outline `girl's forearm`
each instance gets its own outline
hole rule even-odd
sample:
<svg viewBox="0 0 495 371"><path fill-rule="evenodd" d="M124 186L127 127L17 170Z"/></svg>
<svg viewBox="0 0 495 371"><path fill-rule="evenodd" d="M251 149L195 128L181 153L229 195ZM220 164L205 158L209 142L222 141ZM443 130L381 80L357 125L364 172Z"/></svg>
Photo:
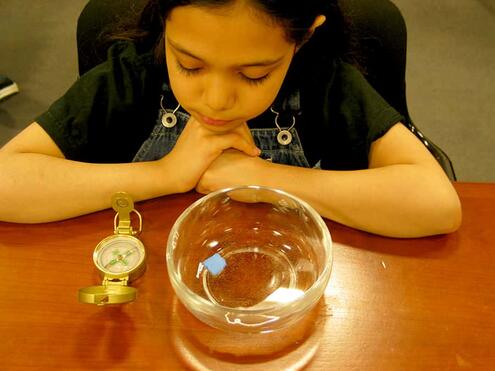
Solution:
<svg viewBox="0 0 495 371"><path fill-rule="evenodd" d="M448 179L434 169L418 165L395 165L379 168L355 171L331 171L303 168L267 163L265 175L256 179L255 183L279 188L294 194L309 202L322 216L352 227L378 234L394 237L418 237L452 232L459 227L461 220L461 208L457 193Z"/></svg>
<svg viewBox="0 0 495 371"><path fill-rule="evenodd" d="M168 168L166 161L123 164L95 164L76 162L40 154L20 153L11 153L0 156L0 220L13 222L32 223L54 221L85 214L110 207L111 197L117 191L127 191L137 201L177 192L177 188L173 176L167 176Z"/></svg>

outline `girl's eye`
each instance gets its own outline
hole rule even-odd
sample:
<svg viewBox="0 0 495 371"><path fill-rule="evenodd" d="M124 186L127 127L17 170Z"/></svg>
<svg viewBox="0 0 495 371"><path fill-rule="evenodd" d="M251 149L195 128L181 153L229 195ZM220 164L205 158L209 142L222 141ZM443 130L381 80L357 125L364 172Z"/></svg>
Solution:
<svg viewBox="0 0 495 371"><path fill-rule="evenodd" d="M243 80L252 85L259 85L263 83L269 76L269 74L256 78L252 78L240 73L240 76ZM177 62L177 66L180 72L188 76L191 76L196 74L200 72L201 68L200 67L194 68L188 68L182 65L181 63Z"/></svg>
<svg viewBox="0 0 495 371"><path fill-rule="evenodd" d="M269 74L256 78L251 78L243 74L240 74L242 78L243 79L250 84L255 85L259 85L263 83L269 76Z"/></svg>
<svg viewBox="0 0 495 371"><path fill-rule="evenodd" d="M200 70L200 68L187 68L182 65L178 62L177 61L177 66L179 70L183 73L187 75L193 75L199 72Z"/></svg>

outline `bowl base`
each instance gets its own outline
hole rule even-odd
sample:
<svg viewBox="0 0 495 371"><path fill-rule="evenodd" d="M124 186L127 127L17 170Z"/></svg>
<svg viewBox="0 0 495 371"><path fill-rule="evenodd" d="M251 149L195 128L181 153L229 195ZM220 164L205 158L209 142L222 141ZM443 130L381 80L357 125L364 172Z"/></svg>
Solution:
<svg viewBox="0 0 495 371"><path fill-rule="evenodd" d="M291 301L304 294L303 288L310 286L312 282L307 281L315 278L316 274L301 274L300 267L296 267L280 249L255 247L242 247L224 250L220 253L226 265L219 274L214 274L206 269L202 272L202 281L205 292L211 302L225 307L259 309L272 306L276 303Z"/></svg>

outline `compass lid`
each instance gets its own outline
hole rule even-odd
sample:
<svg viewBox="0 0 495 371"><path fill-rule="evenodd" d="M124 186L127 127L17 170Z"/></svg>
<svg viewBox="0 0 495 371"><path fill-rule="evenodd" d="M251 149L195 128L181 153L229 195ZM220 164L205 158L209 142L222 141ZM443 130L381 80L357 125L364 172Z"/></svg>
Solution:
<svg viewBox="0 0 495 371"><path fill-rule="evenodd" d="M102 306L109 304L120 304L130 302L136 299L137 290L134 287L115 285L92 286L80 289L78 297L80 302L90 304L94 304Z"/></svg>

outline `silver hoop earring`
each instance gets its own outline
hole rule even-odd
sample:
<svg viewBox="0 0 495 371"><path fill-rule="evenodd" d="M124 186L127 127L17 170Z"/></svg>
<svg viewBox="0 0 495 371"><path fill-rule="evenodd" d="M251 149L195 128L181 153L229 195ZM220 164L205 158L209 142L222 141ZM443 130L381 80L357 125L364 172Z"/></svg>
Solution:
<svg viewBox="0 0 495 371"><path fill-rule="evenodd" d="M164 96L162 94L161 98L160 103L162 113L161 122L163 126L167 128L171 128L175 126L177 123L177 118L175 114L180 107L180 103L173 111L165 109L163 105Z"/></svg>
<svg viewBox="0 0 495 371"><path fill-rule="evenodd" d="M285 129L283 129L278 125L279 112L276 112L271 106L270 111L276 115L275 118L275 124L279 131L278 135L277 136L277 141L282 145L287 145L291 143L292 141L292 135L290 131L295 125L296 121L294 116L292 114L292 124L289 128Z"/></svg>

